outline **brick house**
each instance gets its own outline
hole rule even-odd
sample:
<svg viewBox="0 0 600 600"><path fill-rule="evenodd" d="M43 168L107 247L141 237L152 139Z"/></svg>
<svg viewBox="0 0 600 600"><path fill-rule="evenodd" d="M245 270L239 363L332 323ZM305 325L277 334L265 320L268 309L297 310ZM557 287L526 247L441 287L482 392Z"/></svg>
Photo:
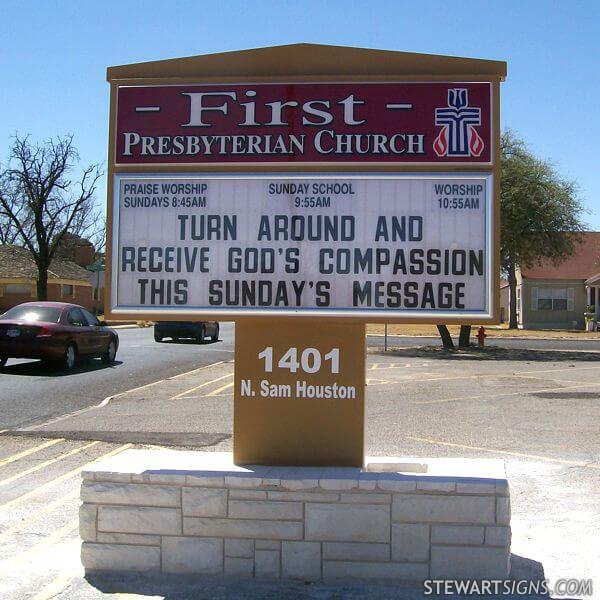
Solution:
<svg viewBox="0 0 600 600"><path fill-rule="evenodd" d="M37 268L28 251L20 247L12 245L0 245L0 314L20 303L37 300ZM91 280L92 274L74 261L55 257L50 266L48 280L48 300L53 301L72 302L83 306L91 311L95 311L98 303L94 298L94 290ZM86 261L88 257L82 255L81 260Z"/></svg>
<svg viewBox="0 0 600 600"><path fill-rule="evenodd" d="M582 234L582 242L576 246L574 255L556 266L550 261L546 261L534 267L517 269L517 315L519 328L530 329L584 329L584 312L590 304L596 312L596 320L600 320L600 232L586 232ZM508 320L508 283L501 289L501 306Z"/></svg>

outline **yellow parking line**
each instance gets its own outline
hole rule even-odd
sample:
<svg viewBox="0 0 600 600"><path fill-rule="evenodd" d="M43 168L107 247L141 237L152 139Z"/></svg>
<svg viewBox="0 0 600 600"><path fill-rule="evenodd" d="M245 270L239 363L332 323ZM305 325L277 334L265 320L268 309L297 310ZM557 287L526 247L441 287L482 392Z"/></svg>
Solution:
<svg viewBox="0 0 600 600"><path fill-rule="evenodd" d="M61 497L47 504L41 509L37 511L32 515L21 520L16 524L4 530L0 534L0 542L13 534L24 530L25 528L34 523L47 514L51 512L58 507L66 503L70 500L78 496L80 492L79 487Z"/></svg>
<svg viewBox="0 0 600 600"><path fill-rule="evenodd" d="M548 388L532 390L527 389L516 392L503 392L496 394L490 394L490 393L479 395L469 396L471 395L465 395L457 397L444 399L415 402L415 404L421 405L438 404L465 400L490 399L500 397L520 395L527 395L551 392L559 392L588 387L600 386L600 382L594 382L585 384L569 386Z"/></svg>
<svg viewBox="0 0 600 600"><path fill-rule="evenodd" d="M34 489L5 503L0 505L0 508L5 509L21 501L27 500L41 491L46 489L52 486L78 474L85 470L100 460L104 459L119 453L133 446L133 444L129 443L121 446L115 449L80 467L78 467Z"/></svg>
<svg viewBox="0 0 600 600"><path fill-rule="evenodd" d="M98 440L84 445L52 459L50 459L14 475L0 481L0 486L4 486L25 476L66 458L67 458L84 450L100 443Z"/></svg>
<svg viewBox="0 0 600 600"><path fill-rule="evenodd" d="M234 382L230 382L212 391L205 395L205 397L209 397L218 395L221 392L225 390L234 386Z"/></svg>
<svg viewBox="0 0 600 600"><path fill-rule="evenodd" d="M66 440L60 438L51 440L29 449L0 460L0 466L3 466L19 459L30 455L40 451L43 449Z"/></svg>
<svg viewBox="0 0 600 600"><path fill-rule="evenodd" d="M580 461L575 461L548 457L537 455L518 452L493 449L447 442L432 439L413 436L407 436L408 439L424 442L432 444L486 452L490 453L506 455L524 458L577 466L594 469L600 469L600 465L584 463Z"/></svg>
<svg viewBox="0 0 600 600"><path fill-rule="evenodd" d="M199 371L208 369L219 365L224 363L226 361L218 361L183 373L181 373L172 377L169 377L168 380L172 380L177 379L182 377Z"/></svg>
<svg viewBox="0 0 600 600"><path fill-rule="evenodd" d="M29 600L49 600L55 597L60 593L65 590L74 578L74 575L70 575L62 574L57 577Z"/></svg>
<svg viewBox="0 0 600 600"><path fill-rule="evenodd" d="M235 373L230 373L225 375L209 381L203 383L199 385L178 394L169 399L172 400L178 399L194 391L208 386L212 384L227 378L229 377L233 377Z"/></svg>
<svg viewBox="0 0 600 600"><path fill-rule="evenodd" d="M66 537L78 529L79 525L79 520L78 518L71 521L47 537L41 542L19 553L0 563L0 573L10 570L14 570L15 566L26 561L32 556L50 547L62 539Z"/></svg>

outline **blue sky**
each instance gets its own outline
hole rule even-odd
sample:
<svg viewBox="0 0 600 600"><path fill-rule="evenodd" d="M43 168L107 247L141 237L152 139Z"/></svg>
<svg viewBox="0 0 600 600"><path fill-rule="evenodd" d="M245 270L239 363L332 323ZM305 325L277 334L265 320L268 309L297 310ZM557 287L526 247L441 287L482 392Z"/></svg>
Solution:
<svg viewBox="0 0 600 600"><path fill-rule="evenodd" d="M262 2L256 1L125 1L0 1L3 28L0 55L0 161L5 160L12 135L18 131L40 141L59 134L73 133L83 162L106 162L108 94L105 72L106 66L289 43L311 42L503 60L508 61L508 77L502 88L502 126L517 130L537 155L553 162L563 176L578 181L582 201L591 212L585 217L590 229L600 230L600 35L600 2L520 0L512 2L466 1L339 1L335 0ZM106 186L104 181L98 191L98 203L104 203Z"/></svg>

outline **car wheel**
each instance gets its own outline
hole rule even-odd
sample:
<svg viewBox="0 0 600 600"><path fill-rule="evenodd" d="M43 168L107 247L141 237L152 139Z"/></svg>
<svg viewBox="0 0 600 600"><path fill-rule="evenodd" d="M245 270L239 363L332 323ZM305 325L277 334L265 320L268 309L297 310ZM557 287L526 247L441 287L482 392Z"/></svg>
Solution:
<svg viewBox="0 0 600 600"><path fill-rule="evenodd" d="M219 340L219 325L217 325L213 336L211 336L211 341L216 342Z"/></svg>
<svg viewBox="0 0 600 600"><path fill-rule="evenodd" d="M0 368L4 367L6 365L8 358L9 357L0 356Z"/></svg>
<svg viewBox="0 0 600 600"><path fill-rule="evenodd" d="M155 342L159 342L159 343L163 341L163 340L162 336L155 331L154 334L154 338Z"/></svg>
<svg viewBox="0 0 600 600"><path fill-rule="evenodd" d="M111 339L108 346L106 351L101 357L102 362L105 364L112 364L115 360L117 349L116 343L114 339Z"/></svg>
<svg viewBox="0 0 600 600"><path fill-rule="evenodd" d="M67 345L63 357L62 365L64 369L71 371L75 366L77 358L77 351L75 345L71 343Z"/></svg>
<svg viewBox="0 0 600 600"><path fill-rule="evenodd" d="M202 326L199 331L196 337L197 344L198 343L203 343L205 338L206 334L204 326Z"/></svg>

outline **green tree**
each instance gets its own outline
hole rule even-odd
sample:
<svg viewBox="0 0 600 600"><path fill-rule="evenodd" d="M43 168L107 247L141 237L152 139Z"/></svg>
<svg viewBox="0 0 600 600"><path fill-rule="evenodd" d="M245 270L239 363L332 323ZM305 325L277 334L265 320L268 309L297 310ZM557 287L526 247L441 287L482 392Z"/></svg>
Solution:
<svg viewBox="0 0 600 600"><path fill-rule="evenodd" d="M501 135L501 191L500 195L501 217L501 269L508 279L510 293L509 328L517 328L516 291L517 283L516 272L518 267L530 267L547 260L559 264L573 254L580 239L579 235L585 227L582 217L585 211L577 195L576 184L560 176L553 165L534 156L523 140L509 129ZM454 345L447 326L439 324L438 328L444 347L453 349ZM464 325L461 328L460 347L468 346L471 327Z"/></svg>
<svg viewBox="0 0 600 600"><path fill-rule="evenodd" d="M534 156L521 138L509 130L501 135L501 267L508 279L510 293L509 328L517 328L516 288L517 284L516 271L518 267L531 267L549 259L555 264L559 264L573 254L580 239L579 235L585 227L582 217L585 211L577 195L576 184L560 176L553 165Z"/></svg>
<svg viewBox="0 0 600 600"><path fill-rule="evenodd" d="M25 137L16 136L10 149L7 166L0 173L0 241L18 244L29 250L38 270L37 287L38 300L47 300L48 269L66 233L94 239L102 230L103 222L99 217L94 201L94 193L101 174L98 165L91 165L83 169L80 179L74 181L69 176L79 158L71 136L48 141L42 145L34 145Z"/></svg>

